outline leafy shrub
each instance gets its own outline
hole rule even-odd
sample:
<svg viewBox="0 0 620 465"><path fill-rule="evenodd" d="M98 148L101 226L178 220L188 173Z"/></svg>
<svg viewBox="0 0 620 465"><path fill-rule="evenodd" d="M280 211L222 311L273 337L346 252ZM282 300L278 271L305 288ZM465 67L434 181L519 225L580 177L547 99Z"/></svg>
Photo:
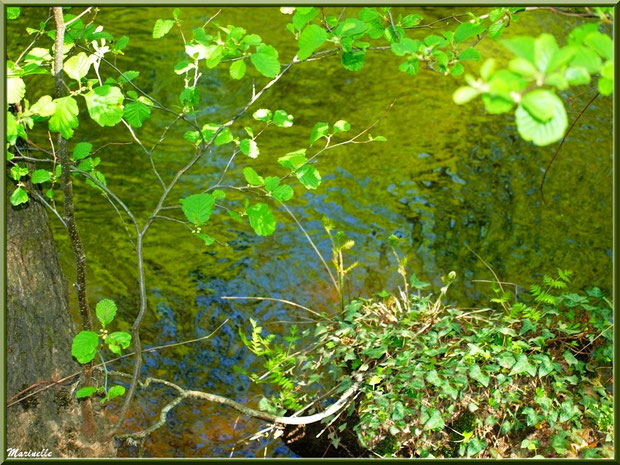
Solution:
<svg viewBox="0 0 620 465"><path fill-rule="evenodd" d="M285 354L287 379L294 378L297 391L304 385L307 393L297 392L295 403L307 402L318 385L339 385L337 393L349 388L353 374L363 373L363 383L354 403L349 404L346 416L360 419L352 426L360 443L372 453L384 456L441 457L611 457L613 434L612 398L605 379L611 375L612 349L612 305L596 287L581 294L566 292L570 273L560 270L557 277L544 276L543 286L533 285L529 292L516 297L498 286L492 308L466 310L443 304L442 300L454 275L449 276L439 298L419 293L425 285L414 276L409 282L419 292L397 297L386 293L371 299L360 299L350 302L336 319L322 322L304 335L314 339L313 349L294 358L293 340L287 349L272 349L273 353ZM262 403L290 408L292 389L285 390ZM335 446L340 442L338 429L329 432Z"/></svg>

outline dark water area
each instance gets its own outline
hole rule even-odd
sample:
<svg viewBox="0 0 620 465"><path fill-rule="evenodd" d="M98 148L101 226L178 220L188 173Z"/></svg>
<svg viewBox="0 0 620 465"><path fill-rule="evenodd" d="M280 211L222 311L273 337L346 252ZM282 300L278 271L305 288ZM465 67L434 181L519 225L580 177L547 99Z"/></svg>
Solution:
<svg viewBox="0 0 620 465"><path fill-rule="evenodd" d="M349 73L333 58L296 65L251 108L284 109L295 117L292 129L271 128L258 139L261 154L257 160L237 158L227 177L228 184L243 185L242 167L252 166L263 175L281 174L276 158L304 146L316 121L349 120L352 135L372 124L394 100L396 105L370 132L387 137L386 143L349 145L326 152L317 166L324 180L315 192L297 185L290 207L326 258L330 256L330 243L320 219L327 216L356 243L344 261L360 263L350 275L346 298L366 297L385 289L394 291L400 282L386 239L393 233L402 238L401 252L409 258L408 270L439 289L442 277L454 269L458 277L448 295L450 302L463 307L487 306L492 293L488 282L494 276L469 248L482 257L502 280L526 287L559 268L574 270L573 290L595 286L612 293L612 99L599 97L579 120L546 178L544 206L538 187L556 146L536 147L518 137L513 114L488 115L479 101L463 106L453 105L452 94L464 81L423 70L415 78L397 71L401 59L388 52L369 52L363 70ZM143 375L168 379L188 388L206 390L256 407L263 386L254 385L234 367L257 370L261 367L239 339L239 330L247 332L253 317L269 331L280 334L295 322L307 326L303 310L268 301L221 300L223 296L258 296L288 299L318 311L337 312L338 298L317 256L285 211L277 210L277 232L265 239L216 211L205 230L220 243L207 248L181 224L156 220L144 243L149 310L141 334L146 348L206 336L228 318L228 322L210 339L146 354ZM105 198L78 179L76 186L77 217L88 256L89 295L93 304L104 297L116 300L119 310L117 330L129 330L139 303L135 254L124 224ZM278 440L242 441L264 426L227 408L193 401L183 403L168 414L167 425L147 439L144 457L274 457L294 455ZM128 35L131 42L115 63L120 69L141 71L134 83L169 107L177 106L184 79L171 70L186 55L176 29L160 40L151 39L156 19L172 17L172 7L104 7L96 21L117 37ZM109 186L144 223L162 193L145 154L135 145L110 145L97 152ZM232 82L225 66L205 72L199 84L202 106L197 118L203 122L224 122L237 113L266 79L256 74ZM223 8L216 23L243 27L277 48L285 64L296 54L296 45L285 25L291 19L276 8ZM198 192L217 181L230 156L230 148L221 147L210 158L202 159L174 189L166 205L178 205L179 199ZM555 34L559 41L582 20L536 11L524 14L505 31L505 36ZM153 158L166 182L194 155L183 134L189 128L181 123L174 125ZM173 392L154 387L138 393L125 427L133 430L151 425ZM71 144L86 140L98 148L109 142L131 142L130 134L121 126L103 129L84 117ZM30 41L21 30L48 17L46 8L23 8L22 18L8 25L8 58ZM170 120L169 114L157 112L136 133L147 147L155 143ZM595 89L576 88L563 95L571 122L594 94ZM53 226L63 266L70 281L74 273L73 256L66 233L56 221ZM186 35L216 12L215 7L182 8ZM467 9L409 7L396 9L396 13L421 12L426 23ZM478 47L483 57L510 58L503 46L486 37ZM30 82L45 82L44 86L27 88L30 101L53 91L51 79L34 76ZM260 127L247 115L231 128L239 136L246 125ZM34 132L33 140L46 141L47 134ZM131 360L113 367L129 371ZM330 6L325 14L338 14L340 10ZM122 449L124 455L136 454L134 450ZM423 37L430 32L421 29L416 34ZM474 71L480 65L467 61Z"/></svg>

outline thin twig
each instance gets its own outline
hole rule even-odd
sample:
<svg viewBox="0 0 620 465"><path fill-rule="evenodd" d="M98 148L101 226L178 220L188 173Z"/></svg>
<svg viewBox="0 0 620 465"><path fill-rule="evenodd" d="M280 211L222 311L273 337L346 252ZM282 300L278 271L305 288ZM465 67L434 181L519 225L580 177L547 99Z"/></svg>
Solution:
<svg viewBox="0 0 620 465"><path fill-rule="evenodd" d="M307 311L319 317L323 318L324 316L315 311L297 303L288 300L270 297L241 296L224 296L220 299L229 300L253 300L274 301L284 303Z"/></svg>

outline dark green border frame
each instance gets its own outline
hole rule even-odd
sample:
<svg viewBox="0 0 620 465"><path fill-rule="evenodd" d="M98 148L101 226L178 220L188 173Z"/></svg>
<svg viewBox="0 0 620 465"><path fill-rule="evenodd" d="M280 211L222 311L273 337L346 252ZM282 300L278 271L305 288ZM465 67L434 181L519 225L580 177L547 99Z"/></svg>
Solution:
<svg viewBox="0 0 620 465"><path fill-rule="evenodd" d="M116 0L98 0L97 4L103 6L119 6L126 7L135 5L159 7L207 6L246 7L258 6L309 5L352 6L373 5L446 7L515 5L524 6L615 6L615 16L620 10L619 1L610 0L592 3L581 0L550 0L539 2L526 0L498 1L439 0L435 1L409 0L390 0L384 3L375 1L353 0L340 0L336 1L322 0L313 1L305 0L237 0L221 1L185 0L180 3L173 3L169 0L135 0L130 4ZM26 463L34 460L49 463L64 463L77 459L6 459L6 391L6 374L5 370L6 344L5 310L6 304L6 199L3 199L0 211L0 221L2 225L2 242L4 246L0 254L2 261L0 272L1 298L0 321L0 378L3 382L0 386L0 418L2 422L2 433L0 437L0 463ZM616 152L618 145L618 121L617 114L618 94L616 85L613 100L613 160L612 164L613 176L613 283L614 321L619 316L615 306L616 296L617 261L615 260L619 242L617 232L616 200L618 191L618 175L616 161ZM363 462L376 459L259 459L193 458L173 459L169 458L157 459L110 459L79 459L80 461L99 462L131 463L137 460L164 463L171 461L215 462L232 461L239 463L251 462L259 460L263 463L275 463L287 461L342 463ZM37 6L56 5L91 6L93 1L74 0L42 1L30 2L26 0L0 0L0 32L4 49L7 42L5 23L6 6ZM503 459L515 463L582 463L581 459ZM445 463L465 463L494 461L490 459L424 459L424 462ZM614 459L591 459L587 463L620 463L620 455L616 433L614 436ZM2 83L2 103L6 102L6 56L3 56L0 71L0 79ZM620 329L614 325L614 361L619 360L620 354L619 336ZM614 362L614 382L613 391L614 399L618 399L620 376ZM4 141L6 136L5 115L3 110L0 114L0 140ZM620 410L617 401L614 405L614 434L620 422ZM0 179L0 188L4 198L6 180L4 174ZM614 44L618 43L618 28L614 28L613 36ZM616 65L614 77L615 84L620 77L620 72ZM401 462L413 459L383 459L389 462ZM3 149L2 160L3 168L6 169L6 157ZM616 48L616 56L620 54Z"/></svg>

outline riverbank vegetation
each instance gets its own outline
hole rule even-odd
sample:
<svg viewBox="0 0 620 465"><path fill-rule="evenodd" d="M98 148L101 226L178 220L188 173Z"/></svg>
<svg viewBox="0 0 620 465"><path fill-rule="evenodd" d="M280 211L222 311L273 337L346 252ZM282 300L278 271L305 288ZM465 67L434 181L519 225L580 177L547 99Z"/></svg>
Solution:
<svg viewBox="0 0 620 465"><path fill-rule="evenodd" d="M459 269L426 284L409 260L419 246L399 232L379 238L383 268L366 276L394 276L402 281L376 280L382 291L356 295L351 290L356 272L366 265L355 257L355 242L332 223L346 208L333 209L320 230L319 218L301 219L300 199L320 199L343 180L336 164L330 171L321 163L343 150L355 148L360 165L373 146L389 147L385 126L399 134L412 129L390 117L398 99L390 98L379 113L367 114L360 98L354 114L316 117L265 99L276 88L287 85L309 106L319 82L287 80L296 68L335 60L339 71L362 74L371 53L388 54L402 92L433 92L432 88L412 87L424 72L459 84L449 95L454 105L479 105L486 118L504 118L511 138L541 149L556 144L539 186L541 201L545 176L577 122L596 100L613 94L613 8L493 7L427 21L416 9L304 7L273 9L273 14L286 16L287 47L275 48L263 32L219 22L220 9L195 19L180 9L160 9L148 32L149 57L163 41L177 41L169 53L176 63L160 71L157 59L128 62L134 38L98 25L99 8L52 7L47 17L27 26L28 44L7 48L6 161L7 200L11 216L32 213L32 206L46 207L71 252L73 310L68 308L63 279L42 279L61 297L57 315L72 311L77 330L55 337L33 323L22 331L38 335L49 352L70 354L79 365L32 360L30 374L53 380L10 385L8 408L20 409L19 447L27 449L31 425L55 423L47 409L43 420L25 405L46 390L67 386L69 410L75 418L70 440L60 434L66 427L36 430L38 445L53 438L58 455L108 455L111 447L142 456L151 437L170 427L169 415L186 402L209 402L267 423L253 437L280 438L300 456L441 457L558 457L605 458L613 455L612 397L609 388L613 357L613 302L595 285L572 289L572 270L536 270L530 284L505 282L477 252L469 250L493 278L473 308L460 308L450 298L450 287L463 278ZM211 257L228 248L238 253L229 268L240 266L253 255L252 240L276 240L283 225L295 227L323 275L312 292L325 294L329 312L296 302L295 296L229 296L223 278L202 270L162 267L158 231L179 226L180 230L165 246ZM216 293L218 308L235 300L267 300L301 313L301 322L276 333L246 313L218 319L210 314L208 335L161 345L142 343L146 333L167 333L178 322L157 303L163 292L150 281L163 274L169 291L181 276L191 276L205 296ZM236 346L220 347L221 368L265 389L257 404L240 394L208 392L145 356L161 349L205 343L221 329L242 346L234 364L222 362ZM534 12L576 19L565 38L544 31L512 37L511 26ZM87 248L83 235L93 224L80 219L80 212L107 205L112 220L96 226L96 247ZM96 272L120 285L103 287L90 284L88 259L105 248L110 258ZM98 151L128 145L139 148L139 155L126 166ZM153 394L153 386L166 390L153 415L141 414L136 401ZM27 229L9 231L18 257L34 247ZM588 103L570 120L566 108L576 92L588 93ZM8 319L42 311L30 301L8 308ZM478 48L487 40L503 48L503 59L482 55ZM9 265L21 294L29 294L18 264ZM459 185L466 182L440 162L435 168ZM440 234L424 223L420 232L422 244ZM244 81L246 87L233 87L243 102L226 102L228 88ZM359 197L384 174L378 171L365 179ZM7 20L18 21L24 8L7 7ZM286 271L269 275L275 288L286 279ZM380 219L366 227L371 236L384 229ZM175 83L169 88L156 82L161 71ZM388 190L409 182L394 175ZM111 241L102 240L113 227L121 231ZM41 228L47 230L47 215L36 214ZM406 205L418 186L398 200ZM10 346L20 345L19 334L11 334ZM199 330L197 314L185 318ZM301 118L305 129L290 134ZM296 263L309 268L305 254ZM133 169L143 162L147 174ZM38 267L48 269L40 253ZM422 222L412 216L412 230ZM121 130L130 142L118 141ZM526 247L538 248L539 237Z"/></svg>

